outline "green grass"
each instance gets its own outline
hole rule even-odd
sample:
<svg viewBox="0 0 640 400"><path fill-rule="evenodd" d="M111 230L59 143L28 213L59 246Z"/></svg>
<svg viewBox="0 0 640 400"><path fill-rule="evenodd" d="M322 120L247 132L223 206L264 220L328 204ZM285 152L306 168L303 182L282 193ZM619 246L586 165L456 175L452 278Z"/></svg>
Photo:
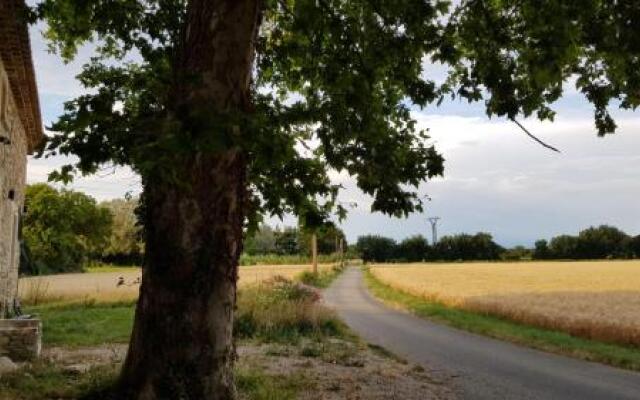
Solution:
<svg viewBox="0 0 640 400"><path fill-rule="evenodd" d="M329 270L324 270L317 273L313 273L312 271L305 271L300 274L298 278L302 283L319 288L326 288L344 271L338 264Z"/></svg>
<svg viewBox="0 0 640 400"><path fill-rule="evenodd" d="M299 373L295 374L279 375L274 376L265 374L262 370L255 368L237 368L235 372L235 379L238 392L246 398L253 400L292 400L297 398L297 394L304 389L309 389L312 382L303 375Z"/></svg>
<svg viewBox="0 0 640 400"><path fill-rule="evenodd" d="M314 298L315 293L290 281L284 281L241 290L239 294L235 329L238 339L247 339L277 343L300 343L300 338L319 346L330 337L350 338L350 334L343 323L330 311L321 306ZM79 302L70 304L51 304L28 307L26 311L31 314L37 314L43 321L43 341L45 346L61 346L72 347L95 346L112 343L127 343L132 329L134 313L134 302L110 303ZM117 376L119 365L96 367L83 374L69 372L50 362L40 361L13 373L0 376L0 400L91 399L111 399L108 394ZM281 375L273 376L259 367L244 367L236 369L236 383L242 398L254 400L280 400L295 399L302 389L308 389L312 383L303 374ZM333 351L326 354L337 354L336 359L344 358L343 353Z"/></svg>
<svg viewBox="0 0 640 400"><path fill-rule="evenodd" d="M567 355L586 360L599 362L623 368L640 371L640 348L596 341L580 338L559 331L547 330L517 323L494 316L472 312L454 308L397 290L375 279L370 272L366 270L365 277L366 283L373 295L387 303L407 310L423 318L432 320L471 332L500 339L555 353Z"/></svg>
<svg viewBox="0 0 640 400"><path fill-rule="evenodd" d="M43 361L38 361L15 372L2 375L0 379L0 399L5 400L33 400L66 399L96 399L96 397L88 394L100 392L114 384L119 367L115 365L110 365L92 368L87 372L82 374L69 372L49 362Z"/></svg>
<svg viewBox="0 0 640 400"><path fill-rule="evenodd" d="M40 361L19 370L13 373L5 374L0 377L0 400L43 400L56 399L115 400L111 394L117 378L119 368L116 364L92 368L87 372L82 374L69 372L49 362ZM313 383L302 374L277 375L273 376L256 367L241 367L236 369L235 376L236 386L242 398L253 400L294 400L302 389L308 389Z"/></svg>
<svg viewBox="0 0 640 400"><path fill-rule="evenodd" d="M82 303L59 305L47 305L30 307L25 311L30 314L37 314L43 322L43 342L45 346L95 346L107 343L127 343L132 329L134 310L134 305L130 302L124 303Z"/></svg>

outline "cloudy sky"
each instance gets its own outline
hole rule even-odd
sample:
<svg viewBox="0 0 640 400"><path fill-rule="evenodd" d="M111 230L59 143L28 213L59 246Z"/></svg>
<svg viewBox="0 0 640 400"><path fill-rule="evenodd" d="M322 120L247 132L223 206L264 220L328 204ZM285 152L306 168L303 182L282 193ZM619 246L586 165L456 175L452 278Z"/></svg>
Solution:
<svg viewBox="0 0 640 400"><path fill-rule="evenodd" d="M640 113L616 112L619 129L617 134L598 139L594 126L591 107L570 87L564 99L555 106L558 116L554 123L541 123L535 120L522 121L529 130L561 150L562 154L556 154L534 143L511 122L486 118L481 106L456 102L413 112L420 126L429 129L433 141L446 159L444 178L434 180L420 187L419 192L431 198L424 214L417 214L405 219L396 219L369 212L371 199L361 193L348 176L333 176L347 187L340 197L345 201L356 201L358 205L341 225L351 241L363 234L374 233L401 239L409 235L422 234L431 238L426 217L440 216L439 234L483 231L492 233L499 243L506 246L521 244L530 246L537 238L546 238L563 233L574 233L587 226L605 223L615 225L632 234L640 234ZM65 66L55 55L49 55L37 27L32 29L32 45L44 122L48 126L61 112L64 101L83 92L74 78L91 53L85 48L75 62ZM95 176L76 180L71 186L102 200L123 196L127 192L135 194L140 191L139 178L129 170L121 169L115 171L107 170ZM29 183L46 181L47 174L66 160L56 159L30 159L28 177ZM441 68L429 67L426 74L437 77L442 75Z"/></svg>

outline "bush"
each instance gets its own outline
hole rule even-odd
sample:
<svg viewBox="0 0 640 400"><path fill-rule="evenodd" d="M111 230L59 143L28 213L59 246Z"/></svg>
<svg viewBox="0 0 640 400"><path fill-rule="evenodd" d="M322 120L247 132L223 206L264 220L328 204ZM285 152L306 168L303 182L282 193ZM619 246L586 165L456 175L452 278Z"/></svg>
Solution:
<svg viewBox="0 0 640 400"><path fill-rule="evenodd" d="M78 272L82 270L83 265L92 257L99 255L106 242L112 228L112 216L108 210L98 207L94 199L82 193L65 190L59 191L47 184L37 184L26 187L26 202L28 206L28 211L23 222L23 236L29 251L30 261L41 273L48 272Z"/></svg>
<svg viewBox="0 0 640 400"><path fill-rule="evenodd" d="M236 338L257 338L269 341L284 341L295 340L303 336L324 335L342 335L344 327L333 312L320 304L317 292L306 287L283 278L275 278L270 281L259 286L244 288L238 293L238 306L234 323L234 330Z"/></svg>

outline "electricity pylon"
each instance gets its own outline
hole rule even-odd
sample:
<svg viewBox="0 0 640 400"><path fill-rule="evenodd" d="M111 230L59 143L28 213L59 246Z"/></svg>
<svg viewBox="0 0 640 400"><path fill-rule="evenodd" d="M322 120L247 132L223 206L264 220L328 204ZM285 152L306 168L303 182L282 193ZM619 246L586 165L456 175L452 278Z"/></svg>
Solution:
<svg viewBox="0 0 640 400"><path fill-rule="evenodd" d="M432 229L432 245L435 245L437 242L437 224L440 217L429 217L428 220L430 222Z"/></svg>

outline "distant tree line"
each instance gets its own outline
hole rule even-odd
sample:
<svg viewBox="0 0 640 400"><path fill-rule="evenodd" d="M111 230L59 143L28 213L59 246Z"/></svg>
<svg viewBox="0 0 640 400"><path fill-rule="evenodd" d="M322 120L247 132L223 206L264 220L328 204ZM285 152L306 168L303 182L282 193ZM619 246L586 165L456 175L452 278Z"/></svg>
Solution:
<svg viewBox="0 0 640 400"><path fill-rule="evenodd" d="M444 236L433 246L428 243L427 239L420 235L409 237L398 243L393 239L376 235L361 236L357 239L356 248L361 257L365 261L384 262L395 261L406 262L429 261L442 261L495 260L499 259L504 249L493 241L492 235L481 232L474 235L462 234Z"/></svg>
<svg viewBox="0 0 640 400"><path fill-rule="evenodd" d="M533 250L522 246L506 249L494 242L491 235L487 233L449 235L442 237L434 247L421 235L409 237L397 243L394 239L377 235L369 235L358 237L356 245L357 252L364 261L383 262L395 262L441 261L502 260L506 261L562 259L573 260L596 259L623 259L640 258L640 236L631 236L617 228L606 225L581 230L577 236L565 235L556 236L549 241L545 240L536 241Z"/></svg>
<svg viewBox="0 0 640 400"><path fill-rule="evenodd" d="M640 258L640 235L634 236L629 235L615 227L607 225L601 225L597 227L591 227L580 231L577 236L567 235L562 235L554 237L549 241L545 240L536 240L532 255L534 259L621 259Z"/></svg>

